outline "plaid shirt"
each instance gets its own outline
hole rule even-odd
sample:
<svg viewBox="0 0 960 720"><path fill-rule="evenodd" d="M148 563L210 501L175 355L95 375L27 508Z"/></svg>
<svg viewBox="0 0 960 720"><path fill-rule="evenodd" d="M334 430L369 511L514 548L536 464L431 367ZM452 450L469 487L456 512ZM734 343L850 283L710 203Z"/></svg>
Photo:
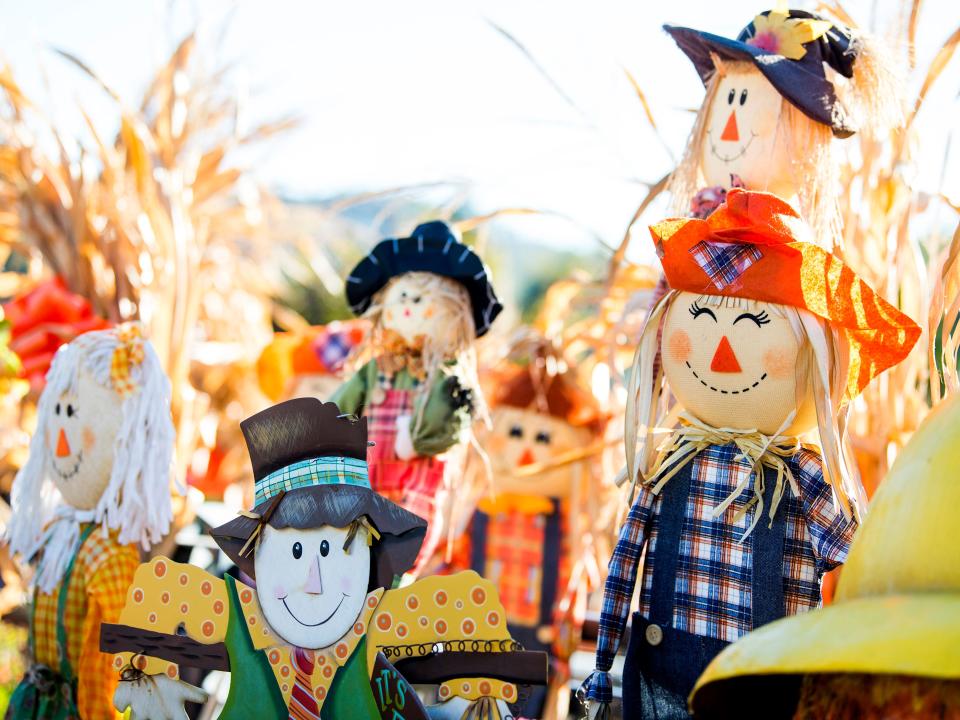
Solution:
<svg viewBox="0 0 960 720"><path fill-rule="evenodd" d="M673 627L690 633L732 642L752 629L752 542L739 542L752 521L755 507L737 521L733 519L753 495L748 492L737 498L717 520L710 515L750 471L749 461L736 459L738 448L732 444L708 447L690 460L691 484L680 545L675 588ZM786 514L782 588L788 616L816 608L820 603L820 579L824 572L844 562L857 525L854 519L847 520L833 504L831 487L824 480L820 454L805 448L786 461L800 488L799 498L787 489L777 512ZM584 684L582 691L590 699L608 703L613 697L609 674L628 616L642 550L647 544L639 611L649 615L661 499L643 486L628 514L610 562L602 607L596 655L596 672Z"/></svg>
<svg viewBox="0 0 960 720"><path fill-rule="evenodd" d="M78 551L67 595L64 622L67 638L67 655L78 685L77 703L80 716L86 720L113 720L121 716L113 709L113 695L118 677L111 670L112 657L99 651L101 622L116 623L125 604L128 589L140 560L136 545L118 545L115 531L106 537L96 528ZM59 671L60 664L57 646L57 607L60 590L59 584L51 593L37 593L33 622L34 661Z"/></svg>

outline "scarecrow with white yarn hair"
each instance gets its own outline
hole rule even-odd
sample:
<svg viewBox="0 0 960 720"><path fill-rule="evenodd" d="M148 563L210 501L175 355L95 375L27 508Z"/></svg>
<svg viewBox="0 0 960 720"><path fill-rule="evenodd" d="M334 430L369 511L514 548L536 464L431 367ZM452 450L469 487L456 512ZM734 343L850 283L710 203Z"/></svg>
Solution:
<svg viewBox="0 0 960 720"><path fill-rule="evenodd" d="M38 403L37 428L30 445L29 458L13 482L11 519L5 534L12 552L33 567L35 592L30 625L30 646L33 664L12 698L6 718L116 718L111 699L117 682L110 668L111 657L99 651L100 623L117 621L140 557L138 547L147 550L168 532L172 518L170 492L175 434L170 411L170 384L151 345L142 338L139 325L127 324L112 329L85 333L59 349L47 374L46 385Z"/></svg>

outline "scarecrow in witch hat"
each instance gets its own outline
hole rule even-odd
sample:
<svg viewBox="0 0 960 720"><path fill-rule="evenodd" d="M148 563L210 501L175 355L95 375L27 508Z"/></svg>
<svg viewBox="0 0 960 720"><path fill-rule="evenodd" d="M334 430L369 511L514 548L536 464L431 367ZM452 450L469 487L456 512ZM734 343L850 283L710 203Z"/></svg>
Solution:
<svg viewBox="0 0 960 720"><path fill-rule="evenodd" d="M407 681L439 683L440 712L454 705L478 718L499 719L505 712L503 702L516 702L518 689L511 679L544 683L547 659L543 654L515 652L494 586L472 572L426 579L399 590L390 589L415 560L426 531L426 522L371 490L367 472L367 421L342 415L335 404L304 397L273 406L241 423L256 480L254 508L211 532L216 542L244 573L256 579L256 589L226 577L219 579L196 567L159 558L139 567L118 625L104 628L103 647L117 653L115 672L124 676L114 700L119 710L129 707L135 720L181 717L184 700L202 701L203 692L178 680L179 665L230 671L230 692L220 718L278 718L356 720L427 718L427 712Z"/></svg>
<svg viewBox="0 0 960 720"><path fill-rule="evenodd" d="M31 441L28 460L15 478L12 491L12 514L5 534L11 551L33 567L34 598L30 618L30 669L13 694L6 715L8 719L50 720L81 717L85 720L116 719L112 701L116 680L109 657L99 651L100 625L117 621L140 558L138 547L147 550L168 532L172 518L170 490L174 450L174 432L170 411L170 384L150 343L142 338L138 324L80 334L56 352L37 406L37 428Z"/></svg>
<svg viewBox="0 0 960 720"><path fill-rule="evenodd" d="M734 707L738 717L772 720L956 720L960 715L960 485L956 480L960 456L960 399L955 397L934 408L900 454L873 499L870 512L857 535L844 568L834 604L814 612L772 623L740 640L717 657L700 678L690 699L696 718L727 718Z"/></svg>
<svg viewBox="0 0 960 720"><path fill-rule="evenodd" d="M669 183L675 211L702 218L722 203L726 191L735 186L772 192L798 205L802 216L822 238L834 235L839 228L838 159L834 140L852 135L855 131L884 132L902 123L902 85L893 55L867 34L809 12L787 9L785 4L756 16L734 40L695 29L665 25L664 29L692 61L707 91L698 113L682 160Z"/></svg>
<svg viewBox="0 0 960 720"><path fill-rule="evenodd" d="M502 308L495 293L488 268L470 248L460 243L445 223L437 221L419 225L410 237L383 240L353 269L346 281L346 297L354 312L372 321L371 331L358 356L369 361L330 398L345 412L365 415L373 444L368 455L371 485L376 492L431 522L423 557L428 558L444 535L445 514L442 497L463 473L463 457L455 452L464 448L476 417L486 418L486 407L478 382L474 341L486 333Z"/></svg>
<svg viewBox="0 0 960 720"><path fill-rule="evenodd" d="M729 643L764 623L818 607L822 574L845 560L855 528L863 490L850 474L843 450L844 407L878 374L905 358L921 333L916 324L875 293L835 256L801 239L802 226L794 209L773 195L734 189L709 219L669 219L650 228L671 290L655 307L642 332L630 378L625 429L627 470L636 494L610 562L601 615L595 673L582 685L583 696L606 705L612 700L610 669L627 621L641 555L645 552L639 611L634 617L623 677L624 718L687 718L686 698L704 667ZM801 443L800 436L816 428L820 447ZM667 410L668 388L676 402Z"/></svg>

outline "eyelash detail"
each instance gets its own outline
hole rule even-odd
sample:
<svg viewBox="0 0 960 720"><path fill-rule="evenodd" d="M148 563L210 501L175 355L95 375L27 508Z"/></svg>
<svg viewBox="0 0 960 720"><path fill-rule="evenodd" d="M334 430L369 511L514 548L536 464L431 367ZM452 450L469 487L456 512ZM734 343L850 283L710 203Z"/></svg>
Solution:
<svg viewBox="0 0 960 720"><path fill-rule="evenodd" d="M770 321L769 317L766 311L762 311L760 314L747 313L743 313L736 318L733 324L735 324L742 319L748 319L756 323L758 327L769 323Z"/></svg>
<svg viewBox="0 0 960 720"><path fill-rule="evenodd" d="M689 306L689 311L692 316L696 318L703 314L707 314L716 322L718 321L713 311L708 308L704 308L700 306L696 300Z"/></svg>

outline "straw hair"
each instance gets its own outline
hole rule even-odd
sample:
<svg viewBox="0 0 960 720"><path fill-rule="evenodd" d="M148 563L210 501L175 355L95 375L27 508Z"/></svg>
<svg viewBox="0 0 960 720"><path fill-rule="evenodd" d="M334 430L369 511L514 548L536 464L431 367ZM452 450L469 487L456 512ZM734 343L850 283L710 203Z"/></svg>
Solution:
<svg viewBox="0 0 960 720"><path fill-rule="evenodd" d="M786 143L787 154L791 159L791 174L798 193L799 210L803 218L812 228L819 243L829 250L834 240L842 237L842 221L838 202L839 192L838 160L832 129L809 118L787 100L782 99L776 141ZM692 198L705 184L700 165L707 140L707 123L720 81L727 73L760 73L752 62L723 60L713 53L715 70L706 83L706 94L698 112L681 161L670 177L667 188L671 196L671 214L677 216L688 215ZM759 191L764 188L748 188Z"/></svg>
<svg viewBox="0 0 960 720"><path fill-rule="evenodd" d="M477 416L486 422L488 411L480 388L475 347L476 331L470 297L463 284L450 278L433 273L416 271L404 274L393 278L373 296L371 304L363 317L371 321L371 327L366 342L360 343L361 358L365 360L377 355L379 350L387 345L386 337L387 331L383 324L383 298L391 286L401 277L415 280L423 292L433 297L456 320L452 332L440 337L425 336L420 351L423 368L426 374L426 381L420 385L418 392L425 393L442 372L444 365L453 360L457 361L467 388L472 390ZM425 402L416 420L416 429L421 424Z"/></svg>
<svg viewBox="0 0 960 720"><path fill-rule="evenodd" d="M902 128L905 121L906 97L903 64L895 50L881 39L858 30L851 48L856 57L853 79L848 81L841 77L834 81L838 97L854 118L858 131L877 139L898 128Z"/></svg>
<svg viewBox="0 0 960 720"><path fill-rule="evenodd" d="M163 538L171 523L170 483L173 475L174 433L170 410L170 384L150 343L143 341L143 361L129 369L137 390L124 398L117 394L123 417L114 445L114 456L110 479L96 507L88 513L79 512L68 506L51 478L44 438L47 434L47 421L62 394L76 391L82 365L102 387L111 387L111 359L119 343L115 329L87 333L59 348L47 376L47 384L38 404L38 425L31 440L28 460L15 479L12 492L12 516L7 531L11 552L31 562L41 550L36 581L42 591L49 592L55 588L76 548L80 522L91 521L100 525L104 533L119 529L118 541L123 544L138 543L145 551Z"/></svg>
<svg viewBox="0 0 960 720"><path fill-rule="evenodd" d="M787 318L802 348L797 368L798 404L809 388L813 393L825 478L833 489L838 505L846 516L859 513L862 496L844 449L843 434L845 427L841 406L847 375L845 342L840 335L810 313L792 307L765 303L764 308ZM653 308L642 330L630 372L625 417L625 448L627 463L627 478L633 485L646 483L658 443L653 434L671 430L667 409L668 390L660 363L656 361L659 348L659 333L667 313L679 293L671 290ZM757 303L749 299L704 295L698 301L707 304L738 303L752 306Z"/></svg>

